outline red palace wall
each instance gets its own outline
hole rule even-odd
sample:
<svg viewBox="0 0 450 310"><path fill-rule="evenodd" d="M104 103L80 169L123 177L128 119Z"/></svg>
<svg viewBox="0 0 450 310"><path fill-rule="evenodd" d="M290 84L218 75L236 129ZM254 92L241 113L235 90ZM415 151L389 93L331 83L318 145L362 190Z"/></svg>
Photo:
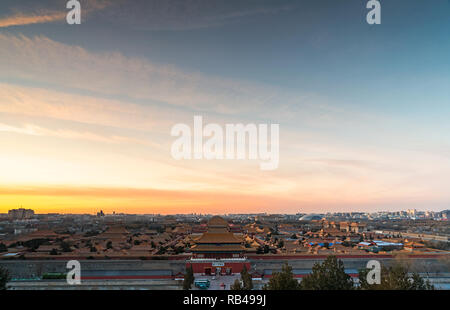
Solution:
<svg viewBox="0 0 450 310"><path fill-rule="evenodd" d="M224 262L224 266L213 266L213 262L188 262L186 264L186 268L189 268L192 264L192 266L194 273L205 273L205 269L210 268L214 272L217 268L221 268L223 272L227 269L225 268L231 268L231 272L234 273L240 273L243 269L244 265L246 266L247 270L250 270L250 262Z"/></svg>
<svg viewBox="0 0 450 310"><path fill-rule="evenodd" d="M193 257L201 259L202 258L231 258L242 257L240 254L236 256L233 256L237 254L233 253L206 253L198 254L194 253ZM204 256L201 256L202 255Z"/></svg>

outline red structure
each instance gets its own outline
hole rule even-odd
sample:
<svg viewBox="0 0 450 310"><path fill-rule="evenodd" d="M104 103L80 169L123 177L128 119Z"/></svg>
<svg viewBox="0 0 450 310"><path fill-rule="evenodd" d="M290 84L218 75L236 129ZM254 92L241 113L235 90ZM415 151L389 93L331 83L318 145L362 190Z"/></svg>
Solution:
<svg viewBox="0 0 450 310"><path fill-rule="evenodd" d="M208 230L202 234L199 238L195 240L195 245L191 248L192 254L192 258L187 261L187 267L192 266L195 273L199 273L208 275L219 274L223 275L237 273L241 272L244 266L249 270L251 266L245 256L245 248L242 239L238 238L230 231L228 223L221 217L216 216L211 219L208 224Z"/></svg>

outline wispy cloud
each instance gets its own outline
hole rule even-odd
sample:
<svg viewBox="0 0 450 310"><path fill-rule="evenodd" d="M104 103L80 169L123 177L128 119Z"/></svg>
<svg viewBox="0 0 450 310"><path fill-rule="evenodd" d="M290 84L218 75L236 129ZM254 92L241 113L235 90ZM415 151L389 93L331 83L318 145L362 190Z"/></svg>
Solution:
<svg viewBox="0 0 450 310"><path fill-rule="evenodd" d="M94 52L78 46L60 43L43 36L30 37L21 35L17 36L4 34L0 34L0 79L8 80L17 79L26 81L31 84L44 85L48 88L55 88L74 93L84 92L99 98L118 98L122 100L142 103L147 106L170 106L195 112L210 113L217 115L251 115L252 121L263 118L275 121L278 116L286 121L298 122L298 118L294 117L292 108L304 115L304 122L311 122L311 114L319 116L322 120L314 116L314 123L330 123L336 114L336 109L327 105L325 100L316 95L302 94L260 83L244 80L225 78L184 70L171 65L163 65L144 58L129 57L117 52ZM348 117L350 111L343 111L342 116Z"/></svg>
<svg viewBox="0 0 450 310"><path fill-rule="evenodd" d="M65 20L67 14L67 10L65 10L65 2L59 2L59 4L54 4L53 7L57 5L61 7L61 10L53 10L46 8L36 8L35 11L23 11L15 12L11 13L11 15L0 18L0 28L3 28L15 26L21 26L37 24L51 23ZM88 15L94 12L105 8L113 4L114 2L110 0L93 0L85 1L81 0L83 11L82 17L84 18Z"/></svg>
<svg viewBox="0 0 450 310"><path fill-rule="evenodd" d="M53 129L45 128L31 124L25 124L20 127L0 123L0 132L8 132L27 135L36 136L44 136L61 138L66 139L88 140L90 141L106 143L136 143L146 145L153 145L149 141L126 136L114 135L102 135L97 133L86 131L79 131L68 129Z"/></svg>
<svg viewBox="0 0 450 310"><path fill-rule="evenodd" d="M20 13L0 19L0 28L4 28L13 26L26 25L36 24L49 23L63 20L67 14L63 12L42 12L41 14L37 13L32 13L28 14Z"/></svg>
<svg viewBox="0 0 450 310"><path fill-rule="evenodd" d="M119 53L103 52L91 52L81 47L63 44L42 36L38 37L15 36L0 34L0 78L19 78L71 89L89 91L99 95L120 96L138 100L146 100L154 104L159 103L186 107L206 111L214 111L218 113L236 113L244 111L254 111L269 100L282 99L282 91L278 92L279 97L274 95L275 90L259 85L243 81L237 81L180 70L172 66L156 64L142 58L130 58Z"/></svg>
<svg viewBox="0 0 450 310"><path fill-rule="evenodd" d="M270 15L278 14L298 7L298 3L293 0L291 5L281 5L277 2L245 1L201 0L127 0L117 4L114 8L102 12L101 16L106 19L124 27L149 31L180 31L216 27L238 22L250 17Z"/></svg>
<svg viewBox="0 0 450 310"><path fill-rule="evenodd" d="M155 130L164 123L164 119L170 119L171 114L173 121L175 117L171 110L154 108L156 107L135 104L111 99L105 99L82 95L70 94L58 91L31 87L26 87L3 83L0 83L0 112L16 115L23 115L31 117L43 117L88 124L128 129L147 130Z"/></svg>
<svg viewBox="0 0 450 310"><path fill-rule="evenodd" d="M253 16L275 14L293 9L296 5L283 5L255 2L230 4L220 0L167 0L163 1L157 0L79 0L82 8L82 17L85 21L91 14L98 13L95 17L99 17L101 21L105 20L126 27L150 30L170 30L174 31L214 27L236 22L245 18ZM12 8L8 15L0 18L0 28L57 22L65 20L67 12L64 1L53 1L49 0L34 4L30 7Z"/></svg>

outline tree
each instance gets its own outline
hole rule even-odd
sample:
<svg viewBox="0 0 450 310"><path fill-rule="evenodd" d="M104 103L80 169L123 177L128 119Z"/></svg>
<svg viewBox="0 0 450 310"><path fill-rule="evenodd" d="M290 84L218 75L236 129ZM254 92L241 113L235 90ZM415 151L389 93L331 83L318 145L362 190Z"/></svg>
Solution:
<svg viewBox="0 0 450 310"><path fill-rule="evenodd" d="M194 277L192 265L186 269L186 273L183 282L183 289L185 290L189 290L194 282Z"/></svg>
<svg viewBox="0 0 450 310"><path fill-rule="evenodd" d="M234 283L231 285L230 289L233 290L244 290L244 288L241 284L241 280L240 282L237 278Z"/></svg>
<svg viewBox="0 0 450 310"><path fill-rule="evenodd" d="M176 247L174 247L175 254L179 254L184 252L185 250L185 248L180 246Z"/></svg>
<svg viewBox="0 0 450 310"><path fill-rule="evenodd" d="M299 289L299 285L298 281L294 277L292 271L292 267L289 266L287 262L282 266L281 272L274 272L267 285L262 288L265 290L295 290Z"/></svg>
<svg viewBox="0 0 450 310"><path fill-rule="evenodd" d="M249 274L247 269L245 265L244 265L243 269L241 272L241 279L243 283L243 285L242 289L247 290L252 290L253 288L253 284L251 275Z"/></svg>
<svg viewBox="0 0 450 310"><path fill-rule="evenodd" d="M69 243L68 243L64 241L62 241L60 245L62 250L62 252L72 252L72 250Z"/></svg>
<svg viewBox="0 0 450 310"><path fill-rule="evenodd" d="M0 291L2 290L6 290L7 288L7 284L10 280L11 279L9 273L7 269L0 266Z"/></svg>
<svg viewBox="0 0 450 310"><path fill-rule="evenodd" d="M367 290L433 290L434 286L427 280L424 280L418 273L414 273L410 274L408 268L398 263L394 265L387 268L384 265L381 269L380 284L369 284L367 281L367 275L370 269L364 269L359 271L359 277L360 289Z"/></svg>
<svg viewBox="0 0 450 310"><path fill-rule="evenodd" d="M50 251L50 255L58 255L57 249L54 248Z"/></svg>
<svg viewBox="0 0 450 310"><path fill-rule="evenodd" d="M158 255L162 255L166 253L167 249L166 247L162 246L160 246L156 254Z"/></svg>
<svg viewBox="0 0 450 310"><path fill-rule="evenodd" d="M301 289L310 290L351 290L353 287L353 282L350 276L345 273L344 265L342 261L331 255L322 263L315 263L312 269L312 273L303 278L301 285Z"/></svg>
<svg viewBox="0 0 450 310"><path fill-rule="evenodd" d="M257 249L256 253L259 254L266 254L270 251L270 247L266 244L263 246L259 246Z"/></svg>

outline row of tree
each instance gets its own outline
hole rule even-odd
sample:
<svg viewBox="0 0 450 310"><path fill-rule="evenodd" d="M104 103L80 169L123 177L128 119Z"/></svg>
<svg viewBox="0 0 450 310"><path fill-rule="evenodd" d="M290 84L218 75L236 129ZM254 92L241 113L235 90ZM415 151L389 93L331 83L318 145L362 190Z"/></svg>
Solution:
<svg viewBox="0 0 450 310"><path fill-rule="evenodd" d="M273 274L269 281L263 288L265 290L351 290L355 289L370 290L430 290L435 289L428 280L423 279L419 274L409 272L408 268L398 263L388 267L381 267L380 284L369 284L367 280L369 269L364 269L359 271L359 285L356 285L352 279L345 271L343 262L334 256L329 256L324 262L314 264L311 273L304 277L301 282L297 281L292 271L292 267L287 264L282 265L282 270ZM242 271L240 280L236 279L230 290L253 290L252 278L245 265ZM190 289L194 281L192 266L187 269L183 284L183 289Z"/></svg>
<svg viewBox="0 0 450 310"><path fill-rule="evenodd" d="M359 273L359 285L356 286L352 279L345 271L343 262L334 256L330 256L322 263L316 263L312 269L312 273L306 276L299 282L295 279L291 268L287 263L283 265L281 272L274 273L268 283L262 288L266 290L350 290L354 289L373 290L430 290L434 289L433 285L416 273L410 273L407 267L397 263L392 266L381 268L380 284L369 284L367 280L368 269L361 270Z"/></svg>

